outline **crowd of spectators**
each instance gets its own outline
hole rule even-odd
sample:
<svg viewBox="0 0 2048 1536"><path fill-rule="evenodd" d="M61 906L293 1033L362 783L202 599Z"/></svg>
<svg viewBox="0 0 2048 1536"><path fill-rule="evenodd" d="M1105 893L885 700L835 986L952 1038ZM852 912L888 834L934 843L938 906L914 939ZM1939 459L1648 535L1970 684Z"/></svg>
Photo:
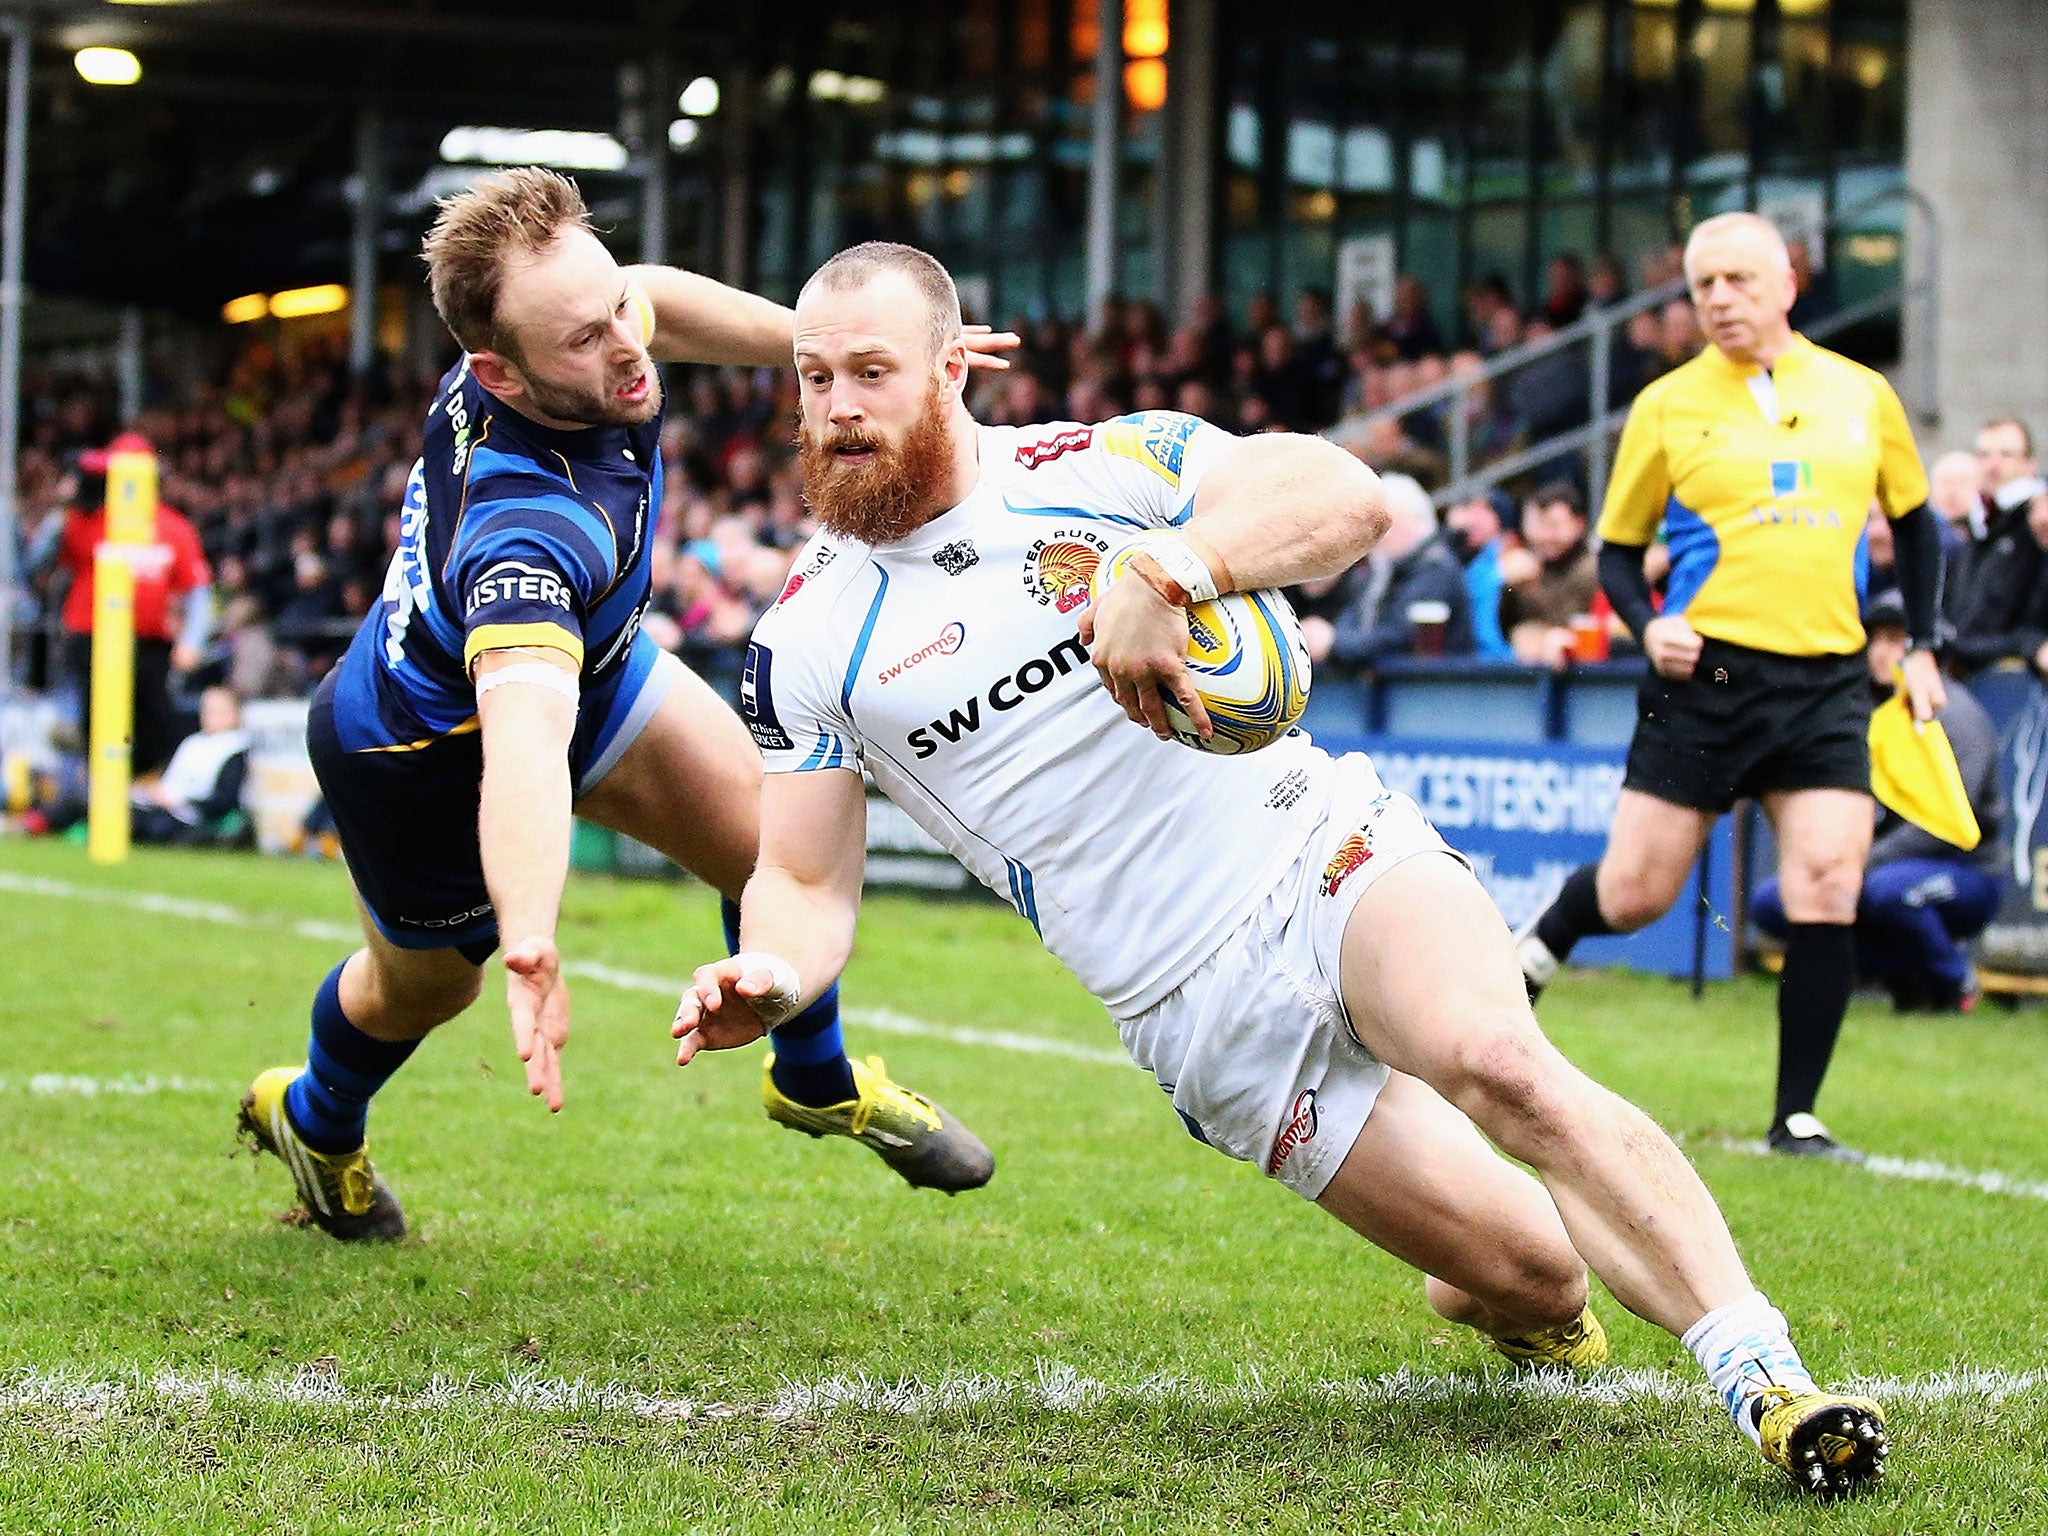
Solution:
<svg viewBox="0 0 2048 1536"><path fill-rule="evenodd" d="M1563 668L1629 642L1597 593L1587 505L1576 457L1543 465L1518 488L1464 496L1438 516L1430 498L1445 482L1450 399L1399 415L1370 414L1624 297L1625 272L1612 258L1555 257L1539 302L1519 308L1499 278L1475 281L1462 296L1458 329L1443 326L1420 279L1403 275L1385 319L1358 307L1339 327L1323 292L1295 294L1289 321L1263 296L1235 319L1211 298L1177 331L1147 302L1111 302L1092 328L1054 318L1019 327L1026 339L1011 371L976 375L972 407L991 423L1106 419L1134 409L1184 409L1245 433L1373 424L1337 437L1386 476L1395 525L1376 555L1345 575L1294 593L1315 658L1371 667L1418 648ZM153 404L132 424L160 454L162 499L191 519L211 568L211 631L184 684L228 683L242 697L303 692L331 666L378 592L397 536L397 511L435 381L432 371L387 369L368 380L351 380L336 339L287 349L250 344L182 400ZM662 446L668 476L653 543L655 598L647 621L655 638L718 672L782 588L795 553L811 531L790 436L796 412L794 375L778 370L674 369ZM1950 607L1958 663L1969 668L2011 654L2048 669L2048 512L2025 428L2007 421L1988 427L1975 455L1947 455L1934 464L1935 500L1952 531ZM67 509L92 507L103 488L81 463L115 428L108 392L84 380L44 374L25 392L19 623L55 614L65 576L55 554ZM1588 404L1583 349L1556 353L1463 397L1475 462L1582 420ZM1703 344L1688 304L1679 298L1638 312L1619 335L1611 371L1618 403ZM29 640L24 681L37 688L63 683L54 651ZM1660 289L1679 274L1676 248L1650 255L1637 271L1637 291Z"/></svg>

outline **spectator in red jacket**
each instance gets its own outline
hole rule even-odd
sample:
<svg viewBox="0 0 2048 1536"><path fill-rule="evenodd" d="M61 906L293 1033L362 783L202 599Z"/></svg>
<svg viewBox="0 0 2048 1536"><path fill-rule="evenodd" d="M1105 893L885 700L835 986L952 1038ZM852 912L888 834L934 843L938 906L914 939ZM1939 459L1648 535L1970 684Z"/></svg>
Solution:
<svg viewBox="0 0 2048 1536"><path fill-rule="evenodd" d="M187 672L197 664L208 626L211 573L191 523L172 506L158 504L154 539L135 559L134 629L136 638L132 767L137 775L155 771L167 761L182 735L169 691L172 672ZM134 434L122 434L106 449L86 451L78 459L80 489L60 536L58 561L72 578L62 612L65 666L81 688L81 729L89 746L91 725L91 668L95 551L106 538L105 477L113 452L149 451L149 443Z"/></svg>

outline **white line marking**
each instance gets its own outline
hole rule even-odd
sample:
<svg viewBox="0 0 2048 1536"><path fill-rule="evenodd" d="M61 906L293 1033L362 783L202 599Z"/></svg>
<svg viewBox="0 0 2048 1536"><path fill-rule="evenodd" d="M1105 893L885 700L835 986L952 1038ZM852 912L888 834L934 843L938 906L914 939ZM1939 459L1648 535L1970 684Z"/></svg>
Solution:
<svg viewBox="0 0 2048 1536"><path fill-rule="evenodd" d="M953 1372L933 1379L841 1375L810 1383L787 1381L770 1397L747 1403L652 1394L621 1383L527 1376L496 1382L438 1376L409 1394L353 1389L329 1366L311 1364L288 1376L252 1378L233 1372L163 1371L112 1376L30 1369L0 1378L0 1410L42 1408L106 1415L172 1402L204 1411L217 1401L329 1409L432 1413L468 1408L532 1417L617 1414L660 1421L756 1418L779 1422L843 1412L908 1418L992 1407L1079 1414L1130 1403L1224 1409L1269 1407L1292 1398L1313 1397L1348 1405L1474 1404L1512 1399L1585 1402L1614 1407L1640 1402L1713 1406L1712 1393L1700 1379L1647 1369L1608 1369L1581 1378L1560 1372L1435 1375L1402 1369L1376 1377L1294 1383L1248 1367L1229 1385L1163 1374L1118 1383L1086 1375L1062 1362L1040 1361L1031 1378ZM1842 1386L1893 1407L1967 1403L1974 1409L2048 1392L2048 1372L1959 1368L1922 1376L1860 1378Z"/></svg>
<svg viewBox="0 0 2048 1536"><path fill-rule="evenodd" d="M222 904L191 901L154 893L125 891L0 871L0 891L90 902L242 929L283 927L298 936L321 943L354 943L361 937L355 928L317 920L275 921ZM937 1039L975 1047L1058 1057L1098 1065L1131 1067L1129 1057L1123 1052L1028 1033L934 1024L886 1009L847 1008L842 1014L846 1022L882 1033ZM662 996L672 1001L680 997L685 981L593 962L571 960L563 964L564 975L630 991Z"/></svg>
<svg viewBox="0 0 2048 1536"><path fill-rule="evenodd" d="M1878 1177L1970 1188L1984 1193L2048 1202L2048 1182L2013 1176L1994 1170L1975 1171L1951 1166L1932 1159L1908 1159L1882 1154L1866 1154L1860 1162L1834 1162L1827 1166L1855 1169ZM1726 1138L1707 1143L1717 1149L1746 1155L1768 1158L1777 1156L1766 1142Z"/></svg>
<svg viewBox="0 0 2048 1536"><path fill-rule="evenodd" d="M942 1040L975 1047L1051 1056L1101 1065L1130 1066L1124 1053L1027 1033L934 1024L885 1009L848 1009L843 1014L848 1023L880 1032ZM238 928L274 926L261 917L218 903L191 901L155 893L122 891L0 871L0 891L93 902ZM1966 1188L1989 1194L2048 1201L2048 1183L1989 1170L1958 1169L1932 1160L1872 1155L1856 1166L1874 1176ZM629 991L674 998L680 996L682 981L587 961L565 962L564 974ZM321 942L350 942L356 931L337 924L302 919L285 925L295 934ZM1764 1143L1723 1139L1710 1145L1744 1154L1772 1156ZM162 1089L104 1087L102 1092L154 1092ZM88 1088L39 1090L88 1094Z"/></svg>
<svg viewBox="0 0 2048 1536"><path fill-rule="evenodd" d="M0 1079L0 1092L22 1091L39 1096L70 1096L91 1098L105 1096L143 1096L175 1092L214 1093L224 1091L223 1085L213 1081L189 1079L178 1076L159 1077L153 1074L139 1078L132 1076L109 1078L80 1075L46 1073L33 1075L24 1082Z"/></svg>

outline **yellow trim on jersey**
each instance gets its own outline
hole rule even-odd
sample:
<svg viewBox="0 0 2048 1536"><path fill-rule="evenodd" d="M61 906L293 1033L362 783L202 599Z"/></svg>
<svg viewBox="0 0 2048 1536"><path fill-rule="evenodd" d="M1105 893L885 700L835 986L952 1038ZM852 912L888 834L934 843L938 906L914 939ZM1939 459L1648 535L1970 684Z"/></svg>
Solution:
<svg viewBox="0 0 2048 1536"><path fill-rule="evenodd" d="M486 651L530 646L555 649L568 654L580 669L585 655L583 640L557 623L541 622L481 625L469 632L465 643L464 666L473 670L477 656Z"/></svg>
<svg viewBox="0 0 2048 1536"><path fill-rule="evenodd" d="M472 716L447 732L410 742L360 748L354 750L363 753L398 753L419 751L445 739L473 733L480 729L480 718Z"/></svg>
<svg viewBox="0 0 2048 1536"><path fill-rule="evenodd" d="M1868 511L1874 501L1892 519L1924 503L1929 490L1904 410L1882 375L1796 336L1771 372L1778 419L1770 421L1750 383L1762 370L1734 362L1713 347L1643 389L1631 410L1610 477L1598 530L1603 541L1647 545L1662 529L1674 561L1664 611L1682 612L1703 636L1787 655L1849 654L1863 645L1855 569Z"/></svg>

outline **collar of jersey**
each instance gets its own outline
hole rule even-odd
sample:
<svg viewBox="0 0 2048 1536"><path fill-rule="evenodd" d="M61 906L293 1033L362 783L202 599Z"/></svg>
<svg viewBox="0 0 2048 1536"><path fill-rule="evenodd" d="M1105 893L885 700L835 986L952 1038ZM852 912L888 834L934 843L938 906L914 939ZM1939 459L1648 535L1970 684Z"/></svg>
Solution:
<svg viewBox="0 0 2048 1536"><path fill-rule="evenodd" d="M1709 365L1726 376L1739 381L1746 380L1756 373L1764 371L1758 363L1736 363L1711 342L1703 355ZM1795 330L1786 347L1780 354L1776 365L1770 371L1774 378L1780 376L1788 365L1795 369L1802 365L1814 349L1813 344Z"/></svg>

